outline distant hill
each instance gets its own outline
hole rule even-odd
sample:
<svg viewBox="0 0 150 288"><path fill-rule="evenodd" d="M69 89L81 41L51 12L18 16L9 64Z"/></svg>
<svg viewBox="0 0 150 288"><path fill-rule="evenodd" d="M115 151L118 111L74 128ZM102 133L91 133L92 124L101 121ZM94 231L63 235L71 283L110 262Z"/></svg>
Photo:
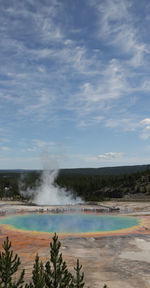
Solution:
<svg viewBox="0 0 150 288"><path fill-rule="evenodd" d="M150 164L145 164L147 165L143 165L125 166L111 167L93 168L82 168L60 169L60 175L68 175L72 174L81 175L99 175L103 176L108 175L116 175L131 174L148 170L150 170ZM24 173L41 172L41 170L36 170L18 169L1 169L0 172L0 174L9 174L13 173L20 174Z"/></svg>
<svg viewBox="0 0 150 288"><path fill-rule="evenodd" d="M83 175L115 175L130 174L144 171L149 170L150 170L150 164L146 164L148 165L143 165L125 166L112 167L94 168L83 168L65 169L61 169L60 171L60 175L78 174Z"/></svg>
<svg viewBox="0 0 150 288"><path fill-rule="evenodd" d="M19 169L0 169L0 173L21 173L26 172L27 173L31 171L32 172L36 170Z"/></svg>

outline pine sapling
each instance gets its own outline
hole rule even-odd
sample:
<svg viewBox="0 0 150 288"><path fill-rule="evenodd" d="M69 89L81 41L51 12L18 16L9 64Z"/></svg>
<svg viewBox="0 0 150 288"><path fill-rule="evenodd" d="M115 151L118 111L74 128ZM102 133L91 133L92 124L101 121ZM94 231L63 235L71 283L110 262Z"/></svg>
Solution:
<svg viewBox="0 0 150 288"><path fill-rule="evenodd" d="M61 243L58 240L58 238L55 233L54 238L53 236L53 241L54 242L50 243L50 261L47 262L45 266L45 278L46 288L70 288L72 284L73 278L72 274L68 271L67 266L65 261L63 261L62 254L59 253L60 247L61 247Z"/></svg>
<svg viewBox="0 0 150 288"><path fill-rule="evenodd" d="M45 286L45 279L44 270L43 263L41 262L39 262L39 258L38 253L35 258L35 262L33 267L32 276L32 282L29 283L31 284L26 284L25 288L44 288Z"/></svg>
<svg viewBox="0 0 150 288"><path fill-rule="evenodd" d="M24 282L24 270L22 270L17 282L14 282L13 279L14 274L16 273L21 263L20 264L20 259L17 254L14 257L13 255L13 251L9 249L11 249L11 243L8 238L7 236L6 239L3 244L2 246L4 251L0 251L0 287L3 288L20 288L24 287L22 285Z"/></svg>
<svg viewBox="0 0 150 288"><path fill-rule="evenodd" d="M83 288L85 284L83 281L84 279L84 272L81 273L82 265L79 264L79 259L77 259L77 263L75 268L73 269L76 271L76 275L75 275L74 279L73 283L74 281L74 287L77 288Z"/></svg>

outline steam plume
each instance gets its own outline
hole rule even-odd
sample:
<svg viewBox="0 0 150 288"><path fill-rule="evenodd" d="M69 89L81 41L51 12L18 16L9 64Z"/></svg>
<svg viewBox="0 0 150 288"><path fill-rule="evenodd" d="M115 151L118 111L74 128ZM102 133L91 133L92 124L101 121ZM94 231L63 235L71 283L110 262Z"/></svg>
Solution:
<svg viewBox="0 0 150 288"><path fill-rule="evenodd" d="M58 175L59 171L57 162L54 156L49 155L46 151L43 155L43 171L41 177L40 185L37 187L33 189L28 189L26 192L22 191L20 192L24 195L32 196L35 203L40 205L70 205L78 203L81 203L82 201L80 197L77 197L75 200L70 190L69 192L67 191L63 188L61 188L56 184L54 182Z"/></svg>

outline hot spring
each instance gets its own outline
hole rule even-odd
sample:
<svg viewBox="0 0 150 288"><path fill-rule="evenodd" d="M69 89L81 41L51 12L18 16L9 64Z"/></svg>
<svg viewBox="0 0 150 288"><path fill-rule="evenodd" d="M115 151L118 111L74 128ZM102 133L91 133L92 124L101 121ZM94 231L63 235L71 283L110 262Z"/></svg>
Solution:
<svg viewBox="0 0 150 288"><path fill-rule="evenodd" d="M66 233L64 234L71 233L95 233L111 231L126 229L140 224L140 218L136 218L119 216L115 216L83 214L31 214L29 215L21 215L6 217L0 219L0 224L7 225L11 226L12 228L19 229L27 231L47 232Z"/></svg>

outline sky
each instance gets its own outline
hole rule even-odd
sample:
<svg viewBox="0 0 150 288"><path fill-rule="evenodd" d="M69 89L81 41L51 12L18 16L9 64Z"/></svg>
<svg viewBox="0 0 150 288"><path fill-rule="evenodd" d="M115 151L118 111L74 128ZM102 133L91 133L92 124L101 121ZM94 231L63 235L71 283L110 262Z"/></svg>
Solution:
<svg viewBox="0 0 150 288"><path fill-rule="evenodd" d="M0 0L0 151L0 169L42 169L42 156L45 151L51 155L52 162L57 161L59 168L94 167L121 166L126 165L150 164L150 39L149 35L150 27L150 0L144 0L12 0Z"/></svg>

